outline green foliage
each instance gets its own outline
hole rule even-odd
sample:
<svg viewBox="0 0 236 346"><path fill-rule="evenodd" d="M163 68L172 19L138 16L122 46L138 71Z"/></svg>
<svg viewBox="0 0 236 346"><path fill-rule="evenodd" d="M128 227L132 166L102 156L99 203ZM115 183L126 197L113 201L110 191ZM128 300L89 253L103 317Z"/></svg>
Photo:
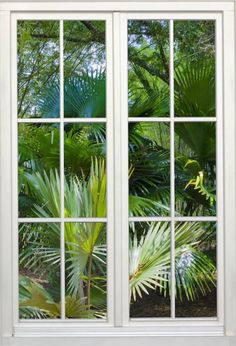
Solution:
<svg viewBox="0 0 236 346"><path fill-rule="evenodd" d="M105 21L64 21L64 118L106 117L106 112ZM59 21L20 21L18 27L18 117L33 117L56 118L60 114L59 80ZM129 98L129 117L148 117L169 116L169 23L164 20L133 20L128 22ZM106 125L101 123L87 124L65 123L64 144L65 181L64 188L64 217L106 217L106 145ZM98 222L82 223L65 222L66 318L104 318L106 314L106 225ZM50 318L55 319L60 317L60 227L57 223L19 224L19 257L20 271L19 294L21 318ZM215 117L214 21L174 21L175 75L175 116ZM129 123L129 216L170 215L170 132L169 123ZM19 124L19 195L20 217L60 217L59 128L56 124ZM216 195L216 162L215 123L199 122L192 123L175 123L175 180L176 212L182 215L215 215ZM166 296L170 295L170 224L166 222L150 223L130 223L130 297L132 303L153 291ZM208 224L182 222L175 225L175 254L176 296L180 299L195 300L201 295L206 295L216 284L215 258L205 244L211 243L215 251L215 229Z"/></svg>
<svg viewBox="0 0 236 346"><path fill-rule="evenodd" d="M140 237L135 230L130 239L129 262L129 266L130 274L129 272L130 290L131 298L135 300L138 294L141 298L143 293L149 294L148 289L156 289L157 286L161 286L168 279L170 268L170 236L169 229L167 229L166 224L157 223L151 225L147 232Z"/></svg>
<svg viewBox="0 0 236 346"><path fill-rule="evenodd" d="M204 175L203 171L199 171L196 177L196 178L191 179L188 183L185 188L186 190L189 186L193 186L194 190L197 190L201 195L205 197L208 202L209 199L210 206L213 206L216 201L216 194L208 190L209 189L205 187L204 182ZM190 164L192 164L192 162L187 162L186 166ZM214 190L213 192L215 192Z"/></svg>
<svg viewBox="0 0 236 346"><path fill-rule="evenodd" d="M41 115L39 107L39 96L42 90L48 85L55 85L59 86L59 21L35 21L27 20L25 21L18 21L17 29L18 39L18 59L17 63L18 71L18 113L20 117L40 117ZM59 116L58 113L53 116Z"/></svg>
<svg viewBox="0 0 236 346"><path fill-rule="evenodd" d="M195 64L187 64L179 67L175 69L175 114L178 116L215 116L215 68L212 60L206 60Z"/></svg>
<svg viewBox="0 0 236 346"><path fill-rule="evenodd" d="M44 287L35 280L25 276L20 276L19 285L20 298L19 307L20 318L25 319L55 319L60 318L60 303L56 303L48 293ZM94 313L88 310L86 304L82 299L74 298L68 295L65 300L65 311L67 318L94 318Z"/></svg>
<svg viewBox="0 0 236 346"><path fill-rule="evenodd" d="M105 165L104 160L98 160L95 158L91 163L90 173L87 182L85 178L81 180L76 176L70 176L68 184L65 180L65 216L68 217L105 217L106 213L106 178Z"/></svg>
<svg viewBox="0 0 236 346"><path fill-rule="evenodd" d="M65 97L64 110L64 116L74 118L80 117L84 118L99 117L106 117L106 86L105 71L85 71L81 75L67 78L64 81L64 93ZM40 94L39 107L43 118L55 118L59 112L60 102L60 96L59 87L56 85L50 85Z"/></svg>
<svg viewBox="0 0 236 346"><path fill-rule="evenodd" d="M90 295L100 299L99 307L103 310L101 306L101 300L105 305L105 290L106 240L104 225L100 223L88 223L84 224L74 223L65 223L66 256L68 285L68 292L72 297L80 299L87 299L89 310L93 302L89 296L89 300L86 292L81 293L81 281L90 286L89 291ZM76 177L71 177L69 186L65 180L65 217L93 216L104 217L106 208L106 178L104 161L95 159L92 162L88 181L83 177L81 181ZM21 229L21 247L20 262L22 266L35 271L35 273L40 273L45 265L52 271L55 270L55 266L60 260L60 231L55 224L50 224L51 231L45 232L45 227L28 230L25 224ZM33 189L35 198L37 202L34 206L34 214L40 217L57 217L60 210L60 202L59 198L60 184L59 178L57 172L51 171L48 177L45 171L42 177L39 172L31 174L27 174L28 184ZM97 266L95 261L99 261L98 268L101 274L92 275L92 271L96 271ZM92 267L88 273L88 263L94 259ZM97 305L96 300L93 304ZM24 241L27 236L27 242Z"/></svg>
<svg viewBox="0 0 236 346"><path fill-rule="evenodd" d="M138 77L138 81L140 85L138 83L130 82L129 93L129 117L136 117L169 116L169 87L161 82L158 78L151 78L145 70L141 68L134 65L132 67L136 77ZM131 73L129 73L129 79L133 77L131 77Z"/></svg>
<svg viewBox="0 0 236 346"><path fill-rule="evenodd" d="M149 294L149 290L155 290L159 287L159 291L166 295L170 289L170 270L171 266L170 253L171 249L170 224L166 222L149 223L147 230L139 237L138 231L134 226L130 241L129 261L130 265L130 289L131 299L135 301L138 295L141 299L143 294ZM204 227L199 223L194 223L184 222L177 225L175 231L175 254L176 276L176 295L181 299L186 296L188 300L193 300L197 298L200 292L204 295L213 288L216 283L216 269L214 264L198 247L205 233Z"/></svg>
<svg viewBox="0 0 236 346"><path fill-rule="evenodd" d="M39 203L34 205L34 210L35 214L39 217L60 217L60 179L57 171L51 170L48 176L45 170L42 175L38 172L32 174L26 173L25 175L33 195L38 202Z"/></svg>

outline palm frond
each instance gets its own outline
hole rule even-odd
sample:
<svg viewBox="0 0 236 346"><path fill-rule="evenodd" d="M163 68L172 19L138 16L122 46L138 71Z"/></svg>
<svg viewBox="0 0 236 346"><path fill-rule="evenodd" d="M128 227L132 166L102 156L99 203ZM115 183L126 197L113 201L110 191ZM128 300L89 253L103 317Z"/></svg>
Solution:
<svg viewBox="0 0 236 346"><path fill-rule="evenodd" d="M196 64L192 63L179 66L175 70L175 98L176 114L179 116L215 116L215 69L213 61L204 59L203 61Z"/></svg>
<svg viewBox="0 0 236 346"><path fill-rule="evenodd" d="M72 117L80 117L84 118L99 117L106 117L106 81L105 72L101 70L94 71L84 71L80 76L76 76L65 78L64 85L64 114L65 118ZM58 85L49 85L49 87L40 95L39 106L40 111L43 117L48 118L57 117L59 113L60 101L60 94Z"/></svg>
<svg viewBox="0 0 236 346"><path fill-rule="evenodd" d="M167 222L150 222L146 230L142 229L142 235L138 237L138 232L132 224L129 255L130 271L130 291L131 299L136 300L137 296L142 297L143 294L149 294L149 290L155 290L158 288L165 296L170 288L170 270L171 266L170 253L170 224ZM216 269L214 264L210 258L198 247L199 241L203 238L206 231L200 223L194 222L183 222L177 224L175 234L176 290L176 294L181 300L184 294L188 300L193 300L197 298L199 294L205 295L215 285L216 279Z"/></svg>

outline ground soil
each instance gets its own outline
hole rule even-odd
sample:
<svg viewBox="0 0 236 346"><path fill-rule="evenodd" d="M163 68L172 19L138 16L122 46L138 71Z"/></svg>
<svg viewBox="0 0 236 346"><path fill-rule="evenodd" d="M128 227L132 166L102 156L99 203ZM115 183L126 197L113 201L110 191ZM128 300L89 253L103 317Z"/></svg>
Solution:
<svg viewBox="0 0 236 346"><path fill-rule="evenodd" d="M132 318L145 317L170 317L170 299L166 298L155 292L148 295L144 295L142 299L139 299L135 302L131 304L130 314ZM183 298L183 301L176 300L176 317L216 317L217 314L216 309L216 290L211 290L213 291L209 293L205 296L202 296L193 302Z"/></svg>

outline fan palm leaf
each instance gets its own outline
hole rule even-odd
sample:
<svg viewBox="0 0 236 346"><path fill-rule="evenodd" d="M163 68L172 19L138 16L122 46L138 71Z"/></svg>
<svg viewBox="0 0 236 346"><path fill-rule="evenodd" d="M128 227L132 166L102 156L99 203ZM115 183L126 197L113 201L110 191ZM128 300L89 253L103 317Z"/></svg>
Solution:
<svg viewBox="0 0 236 346"><path fill-rule="evenodd" d="M130 271L130 293L131 299L136 300L137 296L142 297L143 294L149 294L149 290L156 290L157 288L166 295L169 288L170 291L170 273L171 263L170 254L171 250L170 229L170 224L167 222L158 222L156 223L150 223L146 232L138 237L136 228L132 226L129 255ZM214 263L198 248L198 244L205 233L205 229L197 222L193 223L184 222L177 224L175 234L175 250L176 284L176 295L181 299L184 294L189 300L193 300L197 298L199 294L206 294L215 284L215 273L216 269Z"/></svg>
<svg viewBox="0 0 236 346"><path fill-rule="evenodd" d="M106 79L105 72L101 70L93 71L83 71L80 76L74 76L64 79L64 114L65 118L72 117L80 117L84 118L97 117L106 117ZM42 116L46 118L51 118L55 117L59 114L60 100L60 93L58 85L50 85L46 91L40 95L39 105Z"/></svg>
<svg viewBox="0 0 236 346"><path fill-rule="evenodd" d="M181 116L215 116L215 70L214 61L204 59L203 61L198 62L198 64L191 63L178 66L175 70L175 111L176 115Z"/></svg>

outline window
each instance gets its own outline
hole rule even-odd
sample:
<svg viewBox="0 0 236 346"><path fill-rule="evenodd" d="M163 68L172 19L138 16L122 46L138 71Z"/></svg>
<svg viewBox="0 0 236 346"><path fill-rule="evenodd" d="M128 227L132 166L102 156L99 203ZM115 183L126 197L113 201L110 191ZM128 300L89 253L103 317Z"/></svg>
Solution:
<svg viewBox="0 0 236 346"><path fill-rule="evenodd" d="M110 47L110 42L106 40L107 25L104 16L96 16L91 21L86 18L67 20L17 20L17 82L18 94L17 98L18 128L18 164L19 278L19 318L24 320L33 319L58 319L107 320L107 309L111 307L107 297L110 289L110 282L107 290L107 260L111 255L111 240L106 234L111 232L112 202L112 134L110 130L112 119L105 90L113 87L109 84L110 64L107 60L106 46ZM35 304L33 290L41 302ZM49 298L52 309L46 307Z"/></svg>
<svg viewBox="0 0 236 346"><path fill-rule="evenodd" d="M235 200L234 163L235 129L233 93L234 74L233 59L228 52L233 39L233 11L230 3L217 5L216 10L210 3L202 4L200 10L193 2L185 10L179 2L177 9L162 3L145 8L140 2L136 10L131 3L90 8L81 4L69 4L69 12L63 3L56 9L52 2L41 9L35 4L23 10L16 5L6 5L1 13L3 26L7 28L7 41L1 31L1 66L9 66L1 72L6 81L0 111L2 116L1 141L6 149L0 151L3 159L2 172L1 228L3 237L1 284L6 276L6 284L1 286L6 298L0 311L8 317L2 322L3 342L17 342L31 336L88 338L123 337L123 342L131 337L185 335L214 336L235 335L234 321L236 300L232 274L236 272L235 251L234 212ZM5 257L9 263L8 269L4 262ZM225 346L228 338L222 338Z"/></svg>

